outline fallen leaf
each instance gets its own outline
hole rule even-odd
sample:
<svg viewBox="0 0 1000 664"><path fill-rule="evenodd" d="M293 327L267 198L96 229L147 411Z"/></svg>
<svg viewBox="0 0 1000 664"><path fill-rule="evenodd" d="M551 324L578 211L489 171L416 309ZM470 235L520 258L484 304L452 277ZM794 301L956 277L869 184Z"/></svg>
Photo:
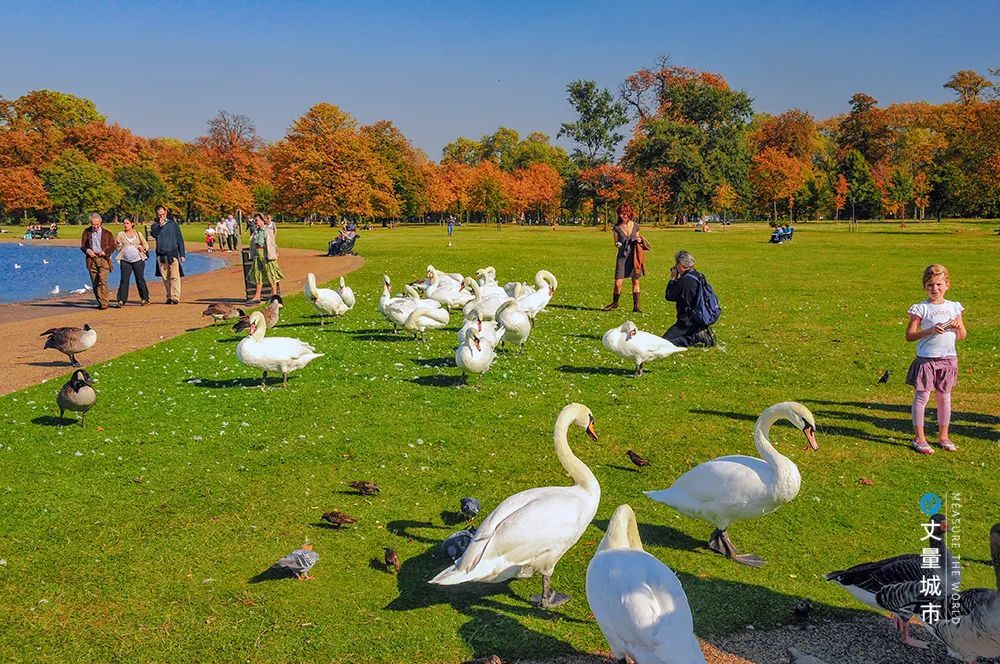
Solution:
<svg viewBox="0 0 1000 664"><path fill-rule="evenodd" d="M866 478L860 478L859 483L861 485L873 485L873 480Z"/></svg>

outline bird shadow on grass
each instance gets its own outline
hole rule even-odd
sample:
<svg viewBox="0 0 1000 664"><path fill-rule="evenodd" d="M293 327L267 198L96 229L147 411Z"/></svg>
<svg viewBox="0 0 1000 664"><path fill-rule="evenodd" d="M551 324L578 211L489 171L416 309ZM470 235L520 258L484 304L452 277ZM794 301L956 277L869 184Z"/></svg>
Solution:
<svg viewBox="0 0 1000 664"><path fill-rule="evenodd" d="M706 541L700 541L681 531L671 527L663 525L646 523L637 523L641 539L644 544L679 550L712 552L707 548L708 531L706 529ZM607 519L593 521L594 525L602 531L606 532L609 523Z"/></svg>
<svg viewBox="0 0 1000 664"><path fill-rule="evenodd" d="M439 543L440 540L415 532L415 529L424 529L449 530L446 527L423 521L405 520L396 520L386 523L386 529L387 531L397 536L427 544Z"/></svg>
<svg viewBox="0 0 1000 664"><path fill-rule="evenodd" d="M237 343L245 337L235 336L231 336L229 337L225 337L217 339L215 343Z"/></svg>
<svg viewBox="0 0 1000 664"><path fill-rule="evenodd" d="M281 580L295 578L295 574L290 570L279 567L272 566L248 579L248 583L254 584L264 582Z"/></svg>
<svg viewBox="0 0 1000 664"><path fill-rule="evenodd" d="M468 521L464 515L460 512L448 510L443 510L440 514L442 522L449 526L451 526Z"/></svg>
<svg viewBox="0 0 1000 664"><path fill-rule="evenodd" d="M585 339L600 340L602 339L602 336L598 334L590 334L583 333L579 334L574 334L564 335L573 338Z"/></svg>
<svg viewBox="0 0 1000 664"><path fill-rule="evenodd" d="M633 375L635 371L614 367L580 367L568 365L561 365L556 369L562 373L575 374L606 375L629 376Z"/></svg>
<svg viewBox="0 0 1000 664"><path fill-rule="evenodd" d="M29 366L44 367L60 367L75 368L67 361L60 361L57 360L53 361L35 362L31 362L25 363Z"/></svg>
<svg viewBox="0 0 1000 664"><path fill-rule="evenodd" d="M882 411L910 415L912 406L903 404L891 404L850 401L841 402L825 400L810 399L802 401L805 403L832 406L840 406L868 411ZM1000 426L1000 417L994 415L964 411L952 411L952 430L956 426L972 426L963 424L963 422L981 425ZM857 414L858 418L877 420L876 414ZM985 427L973 427L983 429Z"/></svg>
<svg viewBox="0 0 1000 664"><path fill-rule="evenodd" d="M604 310L600 307L588 307L580 305L556 304L549 304L546 308L559 309L578 311L601 311Z"/></svg>
<svg viewBox="0 0 1000 664"><path fill-rule="evenodd" d="M181 382L192 387L217 389L248 388L260 387L261 383L261 377L240 377L242 378L219 379L197 378L197 382L193 382L191 378ZM271 387L282 384L282 378L279 376L276 377L270 376L265 381L266 386ZM292 374L288 379L290 383L298 378Z"/></svg>
<svg viewBox="0 0 1000 664"><path fill-rule="evenodd" d="M614 469L634 474L639 472L639 468L631 468L613 464L604 464L605 467Z"/></svg>
<svg viewBox="0 0 1000 664"><path fill-rule="evenodd" d="M390 571L388 567L385 562L376 558L372 558L368 563L369 568L383 573L387 573Z"/></svg>
<svg viewBox="0 0 1000 664"><path fill-rule="evenodd" d="M403 562L397 577L398 596L385 606L386 611L404 612L440 605L449 605L456 611L469 618L458 630L460 636L473 651L474 658L498 653L504 659L543 659L550 656L582 654L567 642L524 626L518 617L539 618L549 617L554 620L588 624L588 622L533 607L528 600L513 592L509 583L466 583L454 586L429 585L428 581L453 563L440 551L438 540L429 540L436 542L417 556L408 558ZM420 537L424 542L430 538Z"/></svg>
<svg viewBox="0 0 1000 664"><path fill-rule="evenodd" d="M32 419L32 423L44 426L64 426L77 423L78 420L50 415L42 415L44 416L39 416Z"/></svg>
<svg viewBox="0 0 1000 664"><path fill-rule="evenodd" d="M461 386L465 384L462 376L455 376L443 374L434 374L436 375L422 376L414 378L409 381L415 384L428 387L453 388Z"/></svg>
<svg viewBox="0 0 1000 664"><path fill-rule="evenodd" d="M815 414L817 419L818 433L870 441L893 446L909 446L909 442L887 435L874 433L857 428L824 424L828 420L846 419L850 420L857 418L846 417L841 412L816 410ZM752 414L700 409L692 409L688 411L697 414L718 416L745 422L753 422L757 421L757 416ZM904 427L902 421L896 422L894 426L888 427L898 432L907 432L909 425L907 420Z"/></svg>

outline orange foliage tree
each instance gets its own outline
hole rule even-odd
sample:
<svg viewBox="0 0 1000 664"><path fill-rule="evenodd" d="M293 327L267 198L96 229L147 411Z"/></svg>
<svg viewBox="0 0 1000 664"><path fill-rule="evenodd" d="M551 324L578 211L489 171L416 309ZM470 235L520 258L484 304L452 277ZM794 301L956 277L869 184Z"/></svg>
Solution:
<svg viewBox="0 0 1000 664"><path fill-rule="evenodd" d="M839 220L839 214L846 204L849 191L849 184L843 173L838 173L834 187L835 220Z"/></svg>
<svg viewBox="0 0 1000 664"><path fill-rule="evenodd" d="M761 197L771 202L773 213L773 219L777 221L777 201L790 198L803 184L808 173L801 161L775 148L767 147L753 157L753 165L750 172L751 184Z"/></svg>
<svg viewBox="0 0 1000 664"><path fill-rule="evenodd" d="M632 185L633 176L619 165L613 164L602 164L581 171L579 177L583 186L590 194L593 202L595 214L598 205L603 204L604 210L604 227L607 228L608 220L608 203L621 200Z"/></svg>
<svg viewBox="0 0 1000 664"><path fill-rule="evenodd" d="M44 210L50 206L50 200L42 181L32 168L25 166L0 168L0 206L7 212L14 212L21 209L26 221L29 210Z"/></svg>

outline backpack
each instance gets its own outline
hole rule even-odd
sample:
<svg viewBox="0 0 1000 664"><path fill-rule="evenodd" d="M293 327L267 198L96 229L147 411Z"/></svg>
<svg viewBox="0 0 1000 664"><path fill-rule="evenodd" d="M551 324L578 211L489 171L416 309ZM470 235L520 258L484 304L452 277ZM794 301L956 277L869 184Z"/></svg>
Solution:
<svg viewBox="0 0 1000 664"><path fill-rule="evenodd" d="M720 316L722 311L719 301L712 287L701 273L695 274L688 271L685 275L689 275L697 280L701 286L698 298L690 312L691 321L701 327L708 327L716 323Z"/></svg>

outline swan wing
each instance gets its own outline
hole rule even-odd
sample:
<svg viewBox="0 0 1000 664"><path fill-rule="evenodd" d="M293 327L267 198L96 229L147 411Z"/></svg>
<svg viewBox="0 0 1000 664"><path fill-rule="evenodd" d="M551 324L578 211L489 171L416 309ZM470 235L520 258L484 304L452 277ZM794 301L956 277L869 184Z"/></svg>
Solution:
<svg viewBox="0 0 1000 664"><path fill-rule="evenodd" d="M649 359L665 357L671 354L687 350L686 348L677 346L663 338L644 331L638 331L628 343L633 345L640 349L645 356Z"/></svg>

